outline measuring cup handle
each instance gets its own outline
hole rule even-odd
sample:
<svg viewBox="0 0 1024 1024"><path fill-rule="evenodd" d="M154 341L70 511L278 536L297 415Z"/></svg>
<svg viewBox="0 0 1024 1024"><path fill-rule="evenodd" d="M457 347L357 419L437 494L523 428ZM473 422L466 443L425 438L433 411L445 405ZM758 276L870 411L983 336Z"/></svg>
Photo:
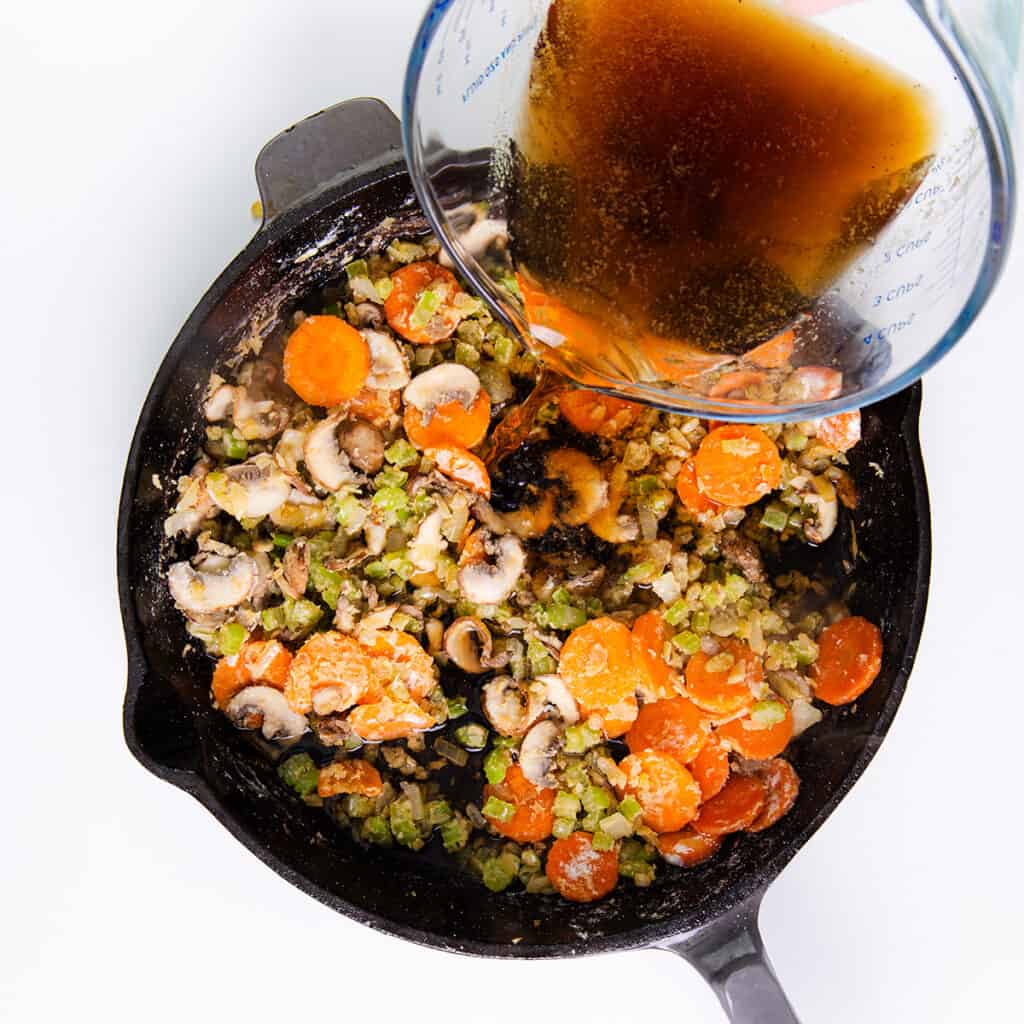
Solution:
<svg viewBox="0 0 1024 1024"><path fill-rule="evenodd" d="M725 916L664 947L680 956L694 966L712 987L733 1024L799 1024L799 1020L779 982L765 951L758 927L757 918L763 893L759 892Z"/></svg>
<svg viewBox="0 0 1024 1024"><path fill-rule="evenodd" d="M378 99L360 98L337 104L307 118L282 132L266 144L257 157L255 170L265 226L284 212L332 185L401 158L402 148L400 122L388 106Z"/></svg>

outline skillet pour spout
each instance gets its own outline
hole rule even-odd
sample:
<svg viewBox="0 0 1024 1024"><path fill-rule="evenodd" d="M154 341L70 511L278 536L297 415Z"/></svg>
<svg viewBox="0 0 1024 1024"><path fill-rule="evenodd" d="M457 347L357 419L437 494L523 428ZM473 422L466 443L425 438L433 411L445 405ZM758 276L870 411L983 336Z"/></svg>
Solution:
<svg viewBox="0 0 1024 1024"><path fill-rule="evenodd" d="M364 98L329 108L275 138L260 152L256 172L266 218L257 234L211 286L170 347L143 407L126 466L118 522L118 585L128 653L124 727L129 749L150 772L192 795L253 853L299 889L354 920L414 942L451 952L492 957L545 958L654 947L672 950L696 965L716 990L733 1021L764 1024L796 1020L765 958L756 927L757 908L768 885L836 807L878 750L903 694L921 634L928 590L930 539L928 500L917 432L921 393L919 385L863 411L863 442L849 454L861 501L826 544L807 553L808 565L855 587L851 609L881 625L885 656L880 678L855 705L828 711L823 722L797 739L789 752L804 784L795 808L777 827L758 835L729 837L718 858L689 871L667 870L650 888L621 887L600 903L581 905L546 897L485 893L476 881L424 856L398 850L362 849L340 832L325 836L323 815L291 798L277 782L273 764L209 705L209 661L193 649L167 591L165 573L172 554L162 532L169 493L203 438L198 408L209 376L243 345L250 348L285 324L306 298L339 278L344 264L373 243L426 231L402 157L399 122L382 102ZM850 555L854 534L865 563Z"/></svg>

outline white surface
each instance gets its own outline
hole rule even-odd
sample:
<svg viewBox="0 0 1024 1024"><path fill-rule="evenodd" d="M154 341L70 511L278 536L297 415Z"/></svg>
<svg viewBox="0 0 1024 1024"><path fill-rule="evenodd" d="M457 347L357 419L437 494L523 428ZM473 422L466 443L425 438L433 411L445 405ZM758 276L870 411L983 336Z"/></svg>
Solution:
<svg viewBox="0 0 1024 1024"><path fill-rule="evenodd" d="M0 85L5 98L0 281L4 281L7 425L3 492L7 645L0 682L15 716L3 744L4 838L0 846L0 1018L25 1024L101 1014L108 1021L295 1020L305 1004L338 1019L402 1021L440 993L447 1015L514 1024L544 1020L722 1022L714 997L688 967L666 954L650 952L546 964L469 961L415 948L348 922L294 890L247 853L192 800L146 774L126 752L119 723L125 668L114 586L114 516L122 469L138 410L163 352L208 284L251 235L252 161L262 142L293 121L347 95L376 94L397 107L405 55L421 3L416 0L269 2L52 4L5 4L0 13ZM1019 517L1024 253L1021 246L1003 287L969 340L927 380L924 433L934 506L935 560L930 614L912 685L888 742L852 795L773 887L764 905L763 929L775 963L805 1021L841 1024L1007 1020L1018 1014L1024 904L1019 881L1022 558Z"/></svg>

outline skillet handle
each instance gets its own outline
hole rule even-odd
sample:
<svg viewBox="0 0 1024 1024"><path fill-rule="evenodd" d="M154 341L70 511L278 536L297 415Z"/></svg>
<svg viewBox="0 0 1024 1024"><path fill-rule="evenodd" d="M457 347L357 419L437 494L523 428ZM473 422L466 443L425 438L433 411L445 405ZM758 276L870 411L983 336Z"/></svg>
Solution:
<svg viewBox="0 0 1024 1024"><path fill-rule="evenodd" d="M308 117L282 132L266 144L257 157L255 171L263 212L263 227L285 212L330 185L403 158L400 122L388 106L378 99L360 98L340 103Z"/></svg>
<svg viewBox="0 0 1024 1024"><path fill-rule="evenodd" d="M766 953L758 927L757 918L763 893L758 892L723 918L716 920L681 939L664 947L680 956L694 966L712 987L733 1024L799 1024L799 1020L776 976Z"/></svg>

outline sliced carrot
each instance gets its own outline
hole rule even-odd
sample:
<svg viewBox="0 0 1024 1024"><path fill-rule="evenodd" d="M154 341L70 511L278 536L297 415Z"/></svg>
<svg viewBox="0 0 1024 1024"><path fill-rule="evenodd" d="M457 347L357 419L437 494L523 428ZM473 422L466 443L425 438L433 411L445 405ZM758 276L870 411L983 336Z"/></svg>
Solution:
<svg viewBox="0 0 1024 1024"><path fill-rule="evenodd" d="M575 389L562 393L559 399L559 406L562 416L574 427L581 432L595 434L605 437L616 437L633 425L642 411L640 406L635 403L598 392L584 389Z"/></svg>
<svg viewBox="0 0 1024 1024"><path fill-rule="evenodd" d="M880 631L874 624L859 616L851 616L825 628L818 639L819 655L811 670L815 683L815 697L833 705L847 704L857 699L874 682L880 671L883 647Z"/></svg>
<svg viewBox="0 0 1024 1024"><path fill-rule="evenodd" d="M392 329L409 341L418 344L435 344L450 337L461 322L462 315L454 304L454 299L461 291L458 281L447 269L432 261L423 261L410 264L396 271L391 276L392 290L384 305L385 315ZM425 313L417 312L427 291L433 294L433 311Z"/></svg>
<svg viewBox="0 0 1024 1024"><path fill-rule="evenodd" d="M602 719L606 734L610 737L622 735L637 716L638 707L635 695L640 681L638 672L633 660L631 633L625 625L610 618L604 617L592 620L571 633L561 650L559 672L585 717L595 715Z"/></svg>
<svg viewBox="0 0 1024 1024"><path fill-rule="evenodd" d="M468 409L457 400L445 403L435 408L428 420L418 408L410 404L405 407L403 424L406 434L411 442L420 449L453 446L469 449L474 447L484 439L490 424L491 403L486 391L481 390Z"/></svg>
<svg viewBox="0 0 1024 1024"><path fill-rule="evenodd" d="M734 400L762 400L760 392L768 379L768 375L760 371L744 370L738 370L723 375L709 391L709 397L718 398L728 398Z"/></svg>
<svg viewBox="0 0 1024 1024"><path fill-rule="evenodd" d="M688 826L681 831L661 835L658 839L659 852L667 862L678 867L693 867L711 858L721 846L722 838L705 835Z"/></svg>
<svg viewBox="0 0 1024 1024"><path fill-rule="evenodd" d="M364 387L344 404L347 412L351 418L364 420L371 423L380 429L389 431L400 408L401 400L399 391L387 391Z"/></svg>
<svg viewBox="0 0 1024 1024"><path fill-rule="evenodd" d="M359 759L335 762L320 771L317 783L317 793L322 799L345 794L355 794L370 797L378 797L383 791L383 782L378 770L367 761Z"/></svg>
<svg viewBox="0 0 1024 1024"><path fill-rule="evenodd" d="M795 332L790 328L749 351L744 358L748 361L763 368L778 368L788 363L793 351L795 343Z"/></svg>
<svg viewBox="0 0 1024 1024"><path fill-rule="evenodd" d="M728 424L716 428L705 436L694 459L698 489L712 500L731 507L741 507L754 503L777 487L781 481L782 462L777 446L759 427L741 424Z"/></svg>
<svg viewBox="0 0 1024 1024"><path fill-rule="evenodd" d="M547 490L534 504L524 504L520 508L504 514L504 520L513 533L524 539L542 536L553 525L555 509L555 495Z"/></svg>
<svg viewBox="0 0 1024 1024"><path fill-rule="evenodd" d="M785 382L780 390L780 397L783 401L794 402L813 402L830 400L841 394L843 383L843 373L827 367L812 365L796 369Z"/></svg>
<svg viewBox="0 0 1024 1024"><path fill-rule="evenodd" d="M435 718L413 701L399 700L386 696L376 703L360 705L349 713L347 721L356 735L368 742L385 742L408 737L432 728L436 723Z"/></svg>
<svg viewBox="0 0 1024 1024"><path fill-rule="evenodd" d="M853 448L861 439L861 415L859 409L851 412L839 414L825 418L818 423L816 433L818 440L839 452L846 452Z"/></svg>
<svg viewBox="0 0 1024 1024"><path fill-rule="evenodd" d="M284 354L284 373L286 382L302 400L313 406L332 407L356 395L361 389L369 374L370 356L368 345L358 331L339 317L325 315L307 317L289 337Z"/></svg>
<svg viewBox="0 0 1024 1024"><path fill-rule="evenodd" d="M657 377L687 387L698 386L700 376L732 361L733 357L727 355L707 353L691 343L649 334L645 334L632 341L633 346L646 360Z"/></svg>
<svg viewBox="0 0 1024 1024"><path fill-rule="evenodd" d="M340 711L355 704L364 694L371 682L371 665L369 655L352 637L333 631L313 635L300 649L293 659L285 687L285 697L294 711L303 715L312 710L316 692L328 688L334 690L333 710Z"/></svg>
<svg viewBox="0 0 1024 1024"><path fill-rule="evenodd" d="M223 708L238 691L257 682L283 691L292 661L292 655L278 640L246 642L235 655L224 657L219 660L214 672L211 687L216 705Z"/></svg>
<svg viewBox="0 0 1024 1024"><path fill-rule="evenodd" d="M631 630L631 640L634 662L640 674L640 694L646 702L654 702L679 696L673 681L675 674L664 658L662 652L670 633L660 612L652 610L638 617Z"/></svg>
<svg viewBox="0 0 1024 1024"><path fill-rule="evenodd" d="M616 886L618 879L618 856L615 850L598 850L593 847L591 833L576 831L567 837L554 841L548 854L546 865L546 875L557 892L566 899L582 903L595 901L609 894Z"/></svg>
<svg viewBox="0 0 1024 1024"><path fill-rule="evenodd" d="M700 789L690 773L679 761L665 753L653 750L646 750L629 755L620 762L619 767L626 779L620 795L632 795L643 809L642 822L657 833L677 832L697 815L701 799Z"/></svg>
<svg viewBox="0 0 1024 1024"><path fill-rule="evenodd" d="M656 750L674 757L683 764L693 761L699 754L710 734L710 722L704 713L687 698L677 697L645 705L641 708L636 721L625 736L625 741L632 754L645 750Z"/></svg>
<svg viewBox="0 0 1024 1024"><path fill-rule="evenodd" d="M425 454L433 460L439 471L450 479L489 499L491 495L491 480L485 465L480 459L463 448L451 446L427 449Z"/></svg>
<svg viewBox="0 0 1024 1024"><path fill-rule="evenodd" d="M721 642L719 655L710 656L701 650L691 657L685 668L686 693L697 706L711 714L724 715L734 714L753 704L757 697L757 691L763 681L763 666L761 661L748 645L739 640L728 639Z"/></svg>
<svg viewBox="0 0 1024 1024"><path fill-rule="evenodd" d="M767 796L763 809L746 831L760 832L774 825L793 808L799 793L800 783L798 775L789 762L781 758L775 758L755 773L766 788Z"/></svg>
<svg viewBox="0 0 1024 1024"><path fill-rule="evenodd" d="M688 764L688 768L701 789L702 800L707 801L720 792L728 780L730 768L728 750L713 732L695 759Z"/></svg>
<svg viewBox="0 0 1024 1024"><path fill-rule="evenodd" d="M694 823L694 829L706 835L719 836L747 829L755 821L765 805L767 796L764 784L757 777L733 775L719 794L704 804Z"/></svg>
<svg viewBox="0 0 1024 1024"><path fill-rule="evenodd" d="M785 709L785 714L781 721L765 726L760 726L748 715L731 721L718 728L717 735L728 743L732 750L741 756L753 760L765 760L776 756L784 750L792 738L793 732L793 720L789 707L778 701Z"/></svg>
<svg viewBox="0 0 1024 1024"><path fill-rule="evenodd" d="M676 487L676 493L686 509L694 516L699 518L717 514L725 508L705 495L698 486L695 460L691 458L684 463L677 478Z"/></svg>
<svg viewBox="0 0 1024 1024"><path fill-rule="evenodd" d="M364 646L373 659L373 679L381 687L387 687L396 682L401 683L414 698L423 698L437 685L437 669L434 660L414 636L399 630L387 629L375 632L372 644Z"/></svg>
<svg viewBox="0 0 1024 1024"><path fill-rule="evenodd" d="M484 785L484 799L493 797L510 804L516 809L514 815L507 821L489 818L490 823L501 835L521 843L541 842L550 836L554 822L553 806L555 797L555 789L539 789L527 779L518 765L511 765L501 783Z"/></svg>

